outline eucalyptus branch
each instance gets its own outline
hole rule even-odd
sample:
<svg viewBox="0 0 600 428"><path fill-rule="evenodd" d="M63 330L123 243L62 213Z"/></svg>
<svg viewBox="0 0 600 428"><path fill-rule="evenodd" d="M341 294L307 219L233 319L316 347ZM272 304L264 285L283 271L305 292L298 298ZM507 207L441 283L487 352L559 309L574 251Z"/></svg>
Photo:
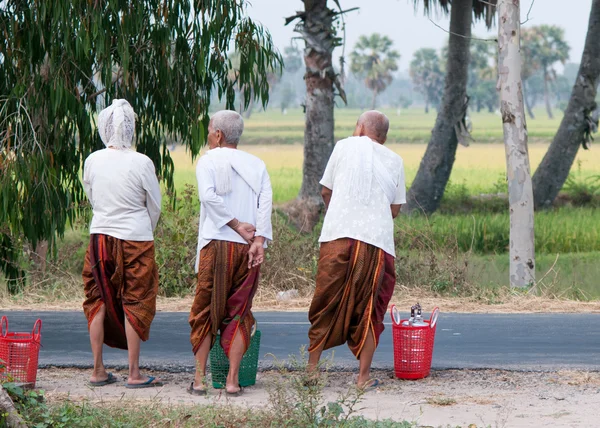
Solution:
<svg viewBox="0 0 600 428"><path fill-rule="evenodd" d="M428 17L429 21L442 30L447 33L453 35L466 39L472 40L476 40L488 42L492 42L497 43L497 39L485 39L473 37L469 37L447 30L436 23L430 18Z"/></svg>

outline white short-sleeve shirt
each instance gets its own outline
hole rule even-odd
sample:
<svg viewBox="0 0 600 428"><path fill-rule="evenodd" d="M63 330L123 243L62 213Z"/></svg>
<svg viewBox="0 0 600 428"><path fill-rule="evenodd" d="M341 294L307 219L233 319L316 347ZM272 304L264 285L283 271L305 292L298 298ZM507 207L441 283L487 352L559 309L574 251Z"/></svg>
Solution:
<svg viewBox="0 0 600 428"><path fill-rule="evenodd" d="M322 178L320 184L332 190L332 197L325 218L319 242L327 242L342 238L352 238L375 246L395 257L394 232L394 224L389 200L379 182L373 178L371 186L370 199L368 204L363 204L355 198L349 188L350 184L350 171L348 159L350 152L344 150L347 140L341 140L335 146ZM373 141L373 155L377 157L388 171L396 186L395 198L392 204L404 204L406 200L406 193L403 160L399 155L382 145Z"/></svg>

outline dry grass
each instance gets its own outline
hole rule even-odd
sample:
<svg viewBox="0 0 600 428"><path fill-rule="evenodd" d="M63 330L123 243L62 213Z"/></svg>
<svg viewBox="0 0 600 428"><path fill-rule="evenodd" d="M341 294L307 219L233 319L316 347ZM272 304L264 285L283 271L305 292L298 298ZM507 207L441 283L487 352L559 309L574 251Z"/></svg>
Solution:
<svg viewBox="0 0 600 428"><path fill-rule="evenodd" d="M587 386L596 387L600 386L600 373L598 372L577 371L567 370L564 370L557 372L557 377L554 381L560 384L565 384L573 386Z"/></svg>
<svg viewBox="0 0 600 428"><path fill-rule="evenodd" d="M449 397L442 396L440 395L441 396L437 396L427 397L426 401L428 405L441 407L450 406L457 404L457 400L453 398Z"/></svg>
<svg viewBox="0 0 600 428"><path fill-rule="evenodd" d="M527 295L522 293L513 292L507 289L503 290L500 296L494 297L501 303L493 303L480 297L448 297L440 296L430 291L414 289L398 285L390 303L402 308L409 308L417 301L428 311L438 306L442 312L471 313L600 313L600 301L585 302L542 296ZM12 297L0 294L0 307L9 310L46 310L50 311L71 310L82 310L83 294L81 289L77 290L73 289L69 292L53 295L27 293L23 295ZM307 311L312 297L311 293L307 291L298 298L283 302L276 299L276 290L259 287L253 306L253 311ZM157 302L157 310L165 312L188 312L192 306L193 296L172 298L158 297Z"/></svg>

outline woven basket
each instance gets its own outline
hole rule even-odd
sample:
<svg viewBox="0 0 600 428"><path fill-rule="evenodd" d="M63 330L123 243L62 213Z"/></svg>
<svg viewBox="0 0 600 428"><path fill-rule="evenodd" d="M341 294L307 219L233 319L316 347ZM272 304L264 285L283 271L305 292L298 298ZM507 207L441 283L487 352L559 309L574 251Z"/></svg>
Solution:
<svg viewBox="0 0 600 428"><path fill-rule="evenodd" d="M257 375L260 343L261 332L257 330L251 339L250 345L243 357L240 365L239 376L239 383L241 387L247 387L255 384ZM229 361L224 352L220 344L220 335L217 334L215 344L210 352L210 368L212 379L213 387L217 389L225 388L227 375L229 370Z"/></svg>

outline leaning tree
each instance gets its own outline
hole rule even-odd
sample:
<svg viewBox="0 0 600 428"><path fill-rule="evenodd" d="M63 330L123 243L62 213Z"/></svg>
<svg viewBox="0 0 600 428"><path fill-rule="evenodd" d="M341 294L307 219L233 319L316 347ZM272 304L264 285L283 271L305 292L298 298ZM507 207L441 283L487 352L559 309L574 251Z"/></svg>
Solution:
<svg viewBox="0 0 600 428"><path fill-rule="evenodd" d="M454 161L459 140L463 138L465 130L464 125L468 104L467 87L470 58L470 42L473 17L484 19L489 28L495 13L496 0L422 0L427 14L438 5L444 13L450 13L450 24L445 86L432 135L414 180L407 195L407 202L403 207L403 212L410 213L417 212L432 213L438 208L450 176ZM416 6L421 0L414 0Z"/></svg>
<svg viewBox="0 0 600 428"><path fill-rule="evenodd" d="M173 188L173 164L167 148L167 138L176 138L186 145L192 156L196 156L205 141L211 95L216 91L233 108L235 89L242 88L247 104L252 96L266 103L268 96L267 72L280 66L281 59L267 31L246 16L246 2L233 0L142 0L131 2L112 0L58 0L51 2L27 0L4 0L0 5L0 29L3 39L0 49L0 150L0 190L2 205L0 212L0 269L14 279L21 274L16 263L18 242L27 241L34 247L42 240L48 240L51 246L80 211L83 191L79 176L83 160L91 151L101 148L102 144L95 130L96 112L114 98L127 98L138 115L136 142L137 150L149 156L154 161L158 174L169 189ZM239 68L235 79L228 79L232 65L228 53L232 48L240 54Z"/></svg>
<svg viewBox="0 0 600 428"><path fill-rule="evenodd" d="M593 0L590 14L586 39L578 74L574 84L569 102L558 130L548 150L534 174L533 179L533 187L535 207L540 208L551 206L565 182L580 147L588 149L592 139L592 134L597 128L597 121L592 114L597 108L596 100L597 89L600 79L600 0Z"/></svg>

